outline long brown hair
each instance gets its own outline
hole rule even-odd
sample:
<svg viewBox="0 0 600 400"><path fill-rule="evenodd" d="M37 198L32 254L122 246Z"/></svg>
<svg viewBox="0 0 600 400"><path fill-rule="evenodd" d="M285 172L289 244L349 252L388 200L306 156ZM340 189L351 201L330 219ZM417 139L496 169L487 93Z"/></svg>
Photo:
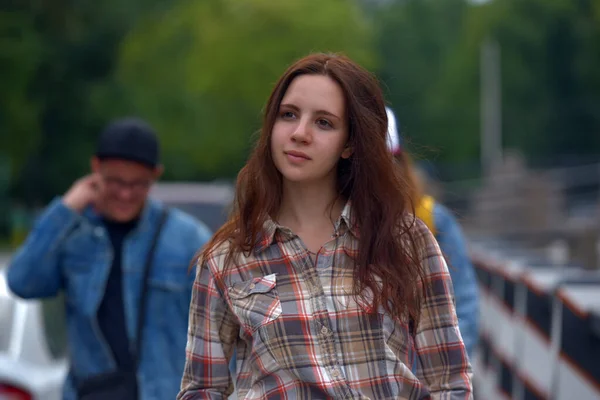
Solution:
<svg viewBox="0 0 600 400"><path fill-rule="evenodd" d="M413 190L409 193L412 203L416 206L420 203L422 198L425 193L422 181L418 175L413 160L412 156L408 153L406 149L403 149L393 155L397 164L401 169L400 173L410 182L410 189Z"/></svg>
<svg viewBox="0 0 600 400"><path fill-rule="evenodd" d="M382 92L374 76L345 56L329 54L313 54L301 59L289 67L276 84L267 103L260 137L247 163L238 175L233 211L228 221L216 233L200 255L201 260L208 258L213 250L226 242L230 242L226 264L230 264L235 254L250 253L259 239L266 220L277 214L282 200L282 176L275 166L271 152L271 133L279 111L280 104L291 82L298 76L308 74L328 76L339 84L344 94L349 132L349 144L353 150L352 157L339 160L337 182L339 195L352 202L351 215L359 231L358 256L355 260L354 291L362 297L367 287L374 295L373 309L380 305L393 317L409 317L417 322L423 293L419 285L423 275L417 251L416 239L411 229L415 220L409 213L414 214L411 181L394 162L386 146L387 118Z"/></svg>

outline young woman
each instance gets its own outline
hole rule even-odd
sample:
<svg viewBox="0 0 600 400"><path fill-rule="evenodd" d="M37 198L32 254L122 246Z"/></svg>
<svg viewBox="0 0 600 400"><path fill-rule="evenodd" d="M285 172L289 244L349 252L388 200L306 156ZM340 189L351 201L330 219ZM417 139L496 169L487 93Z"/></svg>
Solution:
<svg viewBox="0 0 600 400"><path fill-rule="evenodd" d="M471 369L457 323L450 277L437 243L425 225L414 218L410 182L395 165L387 146L387 117L382 93L375 78L347 57L317 54L303 58L291 66L278 81L269 99L259 143L238 178L235 209L230 219L200 254L191 304L186 366L178 399L225 399L233 390L228 363L235 349L237 353L236 386L238 399L471 399Z"/></svg>

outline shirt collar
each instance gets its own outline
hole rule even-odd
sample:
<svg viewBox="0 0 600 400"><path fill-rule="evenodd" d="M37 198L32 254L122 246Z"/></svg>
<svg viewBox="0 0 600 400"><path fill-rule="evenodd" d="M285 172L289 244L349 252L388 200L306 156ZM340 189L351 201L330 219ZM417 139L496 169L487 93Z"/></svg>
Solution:
<svg viewBox="0 0 600 400"><path fill-rule="evenodd" d="M268 218L263 224L263 228L255 246L255 252L259 254L268 248L275 241L284 242L295 237L295 235L290 229L275 222L272 218ZM340 216L334 225L334 237L338 237L344 235L348 231L356 238L358 238L358 227L352 215L352 211L351 202L348 200L345 205Z"/></svg>

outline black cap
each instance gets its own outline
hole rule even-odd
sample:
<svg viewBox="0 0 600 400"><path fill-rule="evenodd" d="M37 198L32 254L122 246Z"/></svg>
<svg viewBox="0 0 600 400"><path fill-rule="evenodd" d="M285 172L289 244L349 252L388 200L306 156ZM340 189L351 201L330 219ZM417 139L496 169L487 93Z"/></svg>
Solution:
<svg viewBox="0 0 600 400"><path fill-rule="evenodd" d="M157 135L150 125L138 118L126 118L112 121L104 130L101 134L97 145L96 156L102 159L109 158L133 161L141 163L151 167L156 167L159 163L159 145Z"/></svg>

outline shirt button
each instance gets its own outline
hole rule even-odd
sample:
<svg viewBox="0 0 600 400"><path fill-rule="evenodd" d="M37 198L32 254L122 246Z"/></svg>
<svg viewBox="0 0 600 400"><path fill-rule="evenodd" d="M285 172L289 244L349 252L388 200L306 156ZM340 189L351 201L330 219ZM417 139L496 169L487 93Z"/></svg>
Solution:
<svg viewBox="0 0 600 400"><path fill-rule="evenodd" d="M255 283L251 283L249 286L249 289L252 290L256 287Z"/></svg>
<svg viewBox="0 0 600 400"><path fill-rule="evenodd" d="M327 335L329 333L329 329L326 327L322 327L321 332L323 335Z"/></svg>
<svg viewBox="0 0 600 400"><path fill-rule="evenodd" d="M333 378L338 378L340 374L340 371L336 369L334 369L331 374Z"/></svg>

